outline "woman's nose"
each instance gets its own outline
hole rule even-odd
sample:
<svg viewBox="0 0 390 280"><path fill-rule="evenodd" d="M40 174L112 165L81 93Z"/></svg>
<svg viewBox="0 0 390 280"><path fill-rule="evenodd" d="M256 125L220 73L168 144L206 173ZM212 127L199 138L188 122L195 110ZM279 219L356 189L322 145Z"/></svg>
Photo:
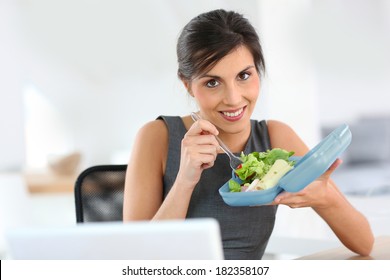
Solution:
<svg viewBox="0 0 390 280"><path fill-rule="evenodd" d="M242 96L242 94L240 88L233 84L226 87L226 89L224 98L224 102L229 105L235 105L240 103Z"/></svg>

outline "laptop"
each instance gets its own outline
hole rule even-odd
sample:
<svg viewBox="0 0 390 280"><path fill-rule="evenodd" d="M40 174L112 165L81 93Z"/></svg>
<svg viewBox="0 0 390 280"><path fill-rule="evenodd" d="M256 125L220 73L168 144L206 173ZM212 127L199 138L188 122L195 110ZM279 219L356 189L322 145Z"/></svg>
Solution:
<svg viewBox="0 0 390 280"><path fill-rule="evenodd" d="M104 222L79 224L65 227L25 228L14 229L7 232L6 237L8 244L8 252L11 259L31 260L35 259L46 260L218 260L223 259L223 252L219 225L216 220L210 218L197 219L153 221L121 222Z"/></svg>

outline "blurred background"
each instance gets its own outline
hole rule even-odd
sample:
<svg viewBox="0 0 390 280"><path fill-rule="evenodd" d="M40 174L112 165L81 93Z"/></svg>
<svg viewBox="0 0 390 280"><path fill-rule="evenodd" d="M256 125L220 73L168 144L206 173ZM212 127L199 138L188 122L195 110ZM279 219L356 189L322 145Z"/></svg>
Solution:
<svg viewBox="0 0 390 280"><path fill-rule="evenodd" d="M127 164L137 130L146 122L153 120L159 115L185 115L197 108L177 78L176 41L183 26L197 14L218 8L231 9L244 14L257 29L263 46L267 70L262 82L261 95L253 117L257 119L277 119L291 125L311 148L336 126L345 123L350 125L355 140L345 155L344 166L335 173L335 179L356 206L369 217L376 234L390 233L390 211L388 202L390 195L390 45L390 0L332 0L328 1L310 0L289 1L285 0L218 0L182 1L178 0L108 1L76 0L0 0L0 203L0 230L18 224L59 224L74 223L73 184L78 173L86 167L99 164ZM281 207L281 218L275 229L275 235L335 241L320 220L311 220L307 210L290 211ZM308 252L281 250L278 254L300 255ZM314 233L309 228L318 229Z"/></svg>

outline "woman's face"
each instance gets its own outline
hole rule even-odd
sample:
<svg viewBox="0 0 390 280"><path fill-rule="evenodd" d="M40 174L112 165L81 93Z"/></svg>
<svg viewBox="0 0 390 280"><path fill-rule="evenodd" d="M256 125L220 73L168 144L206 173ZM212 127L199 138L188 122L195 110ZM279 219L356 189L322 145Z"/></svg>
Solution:
<svg viewBox="0 0 390 280"><path fill-rule="evenodd" d="M196 77L187 88L198 104L201 116L211 122L223 133L238 133L243 130L247 129L259 94L260 80L252 55L246 46L240 46L220 60L211 70Z"/></svg>

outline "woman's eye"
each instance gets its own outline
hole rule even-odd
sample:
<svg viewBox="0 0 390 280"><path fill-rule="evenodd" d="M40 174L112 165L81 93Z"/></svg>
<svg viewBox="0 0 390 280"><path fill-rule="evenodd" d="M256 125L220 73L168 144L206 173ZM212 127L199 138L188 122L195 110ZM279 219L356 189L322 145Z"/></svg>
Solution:
<svg viewBox="0 0 390 280"><path fill-rule="evenodd" d="M238 75L240 80L247 80L250 76L250 74L246 72L243 72Z"/></svg>
<svg viewBox="0 0 390 280"><path fill-rule="evenodd" d="M209 80L206 84L207 87L209 88L213 88L219 85L219 82L217 80L213 79L211 80Z"/></svg>

